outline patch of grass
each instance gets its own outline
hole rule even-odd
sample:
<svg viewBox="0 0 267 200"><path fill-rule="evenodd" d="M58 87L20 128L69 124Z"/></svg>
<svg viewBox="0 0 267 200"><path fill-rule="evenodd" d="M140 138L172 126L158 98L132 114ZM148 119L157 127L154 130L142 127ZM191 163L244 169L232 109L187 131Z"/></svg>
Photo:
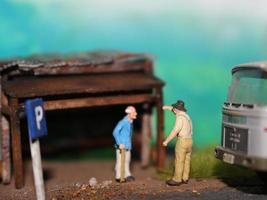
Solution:
<svg viewBox="0 0 267 200"><path fill-rule="evenodd" d="M204 148L198 149L194 149L193 152L191 159L191 164L190 177L193 178L221 178L225 179L242 178L252 177L256 176L256 173L252 170L232 165L223 162L215 158L214 154L214 150L215 146L210 146ZM164 172L160 173L160 177L164 178L168 178L172 177L174 169L174 156L171 162L169 162L168 166Z"/></svg>

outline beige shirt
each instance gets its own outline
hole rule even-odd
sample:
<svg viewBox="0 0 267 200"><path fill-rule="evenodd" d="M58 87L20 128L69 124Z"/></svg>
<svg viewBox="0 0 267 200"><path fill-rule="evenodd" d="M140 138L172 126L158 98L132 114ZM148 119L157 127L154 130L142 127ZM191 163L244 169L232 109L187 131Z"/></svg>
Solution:
<svg viewBox="0 0 267 200"><path fill-rule="evenodd" d="M177 132L177 136L179 137L186 138L191 138L192 136L192 122L190 118L185 112L181 111L180 112L176 114L176 123L175 121L174 131Z"/></svg>

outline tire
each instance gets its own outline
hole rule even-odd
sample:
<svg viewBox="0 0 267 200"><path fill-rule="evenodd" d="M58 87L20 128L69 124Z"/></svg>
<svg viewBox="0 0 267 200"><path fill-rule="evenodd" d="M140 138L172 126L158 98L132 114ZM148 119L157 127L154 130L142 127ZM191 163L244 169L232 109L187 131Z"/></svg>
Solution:
<svg viewBox="0 0 267 200"><path fill-rule="evenodd" d="M263 181L266 186L267 184L267 172L259 171L257 171L257 174L261 181Z"/></svg>

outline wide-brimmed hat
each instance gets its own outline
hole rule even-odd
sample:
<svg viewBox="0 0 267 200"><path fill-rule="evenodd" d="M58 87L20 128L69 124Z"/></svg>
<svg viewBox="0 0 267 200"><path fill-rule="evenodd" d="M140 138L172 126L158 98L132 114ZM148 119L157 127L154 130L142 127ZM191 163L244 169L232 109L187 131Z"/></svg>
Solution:
<svg viewBox="0 0 267 200"><path fill-rule="evenodd" d="M176 103L172 104L172 107L178 109L178 110L186 112L188 110L186 110L184 101L180 100L179 99Z"/></svg>

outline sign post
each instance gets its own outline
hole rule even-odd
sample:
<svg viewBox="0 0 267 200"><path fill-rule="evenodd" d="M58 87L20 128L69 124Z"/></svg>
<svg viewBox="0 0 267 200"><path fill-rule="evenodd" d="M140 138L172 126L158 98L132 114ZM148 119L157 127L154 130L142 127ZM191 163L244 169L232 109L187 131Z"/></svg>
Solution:
<svg viewBox="0 0 267 200"><path fill-rule="evenodd" d="M47 129L46 122L44 114L43 102L42 99L34 99L32 100L27 100L26 103L26 111L28 127L30 144L31 155L32 159L32 163L34 178L35 188L37 200L45 200L45 193L43 177L42 166L40 148L39 138L45 135L47 135Z"/></svg>

